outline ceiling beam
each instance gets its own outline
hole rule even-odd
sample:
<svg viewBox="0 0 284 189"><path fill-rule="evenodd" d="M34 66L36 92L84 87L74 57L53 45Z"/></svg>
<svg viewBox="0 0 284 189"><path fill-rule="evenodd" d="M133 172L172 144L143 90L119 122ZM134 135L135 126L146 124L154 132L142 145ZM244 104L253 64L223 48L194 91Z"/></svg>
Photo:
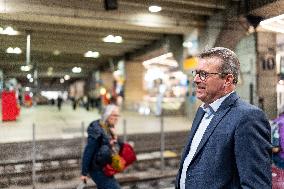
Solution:
<svg viewBox="0 0 284 189"><path fill-rule="evenodd" d="M199 7L215 9L219 9L223 10L225 9L225 5L220 0L219 2L215 0L216 1L202 1L202 2L199 0L156 0L156 2L162 2L177 3L179 4L192 6Z"/></svg>
<svg viewBox="0 0 284 189"><path fill-rule="evenodd" d="M119 20L102 20L94 18L80 18L76 17L72 19L67 16L59 16L41 15L21 13L13 14L8 13L4 14L0 14L0 19L12 21L16 21L31 22L37 23L38 22L46 24L60 24L68 26L75 26L93 28L100 28L112 30L128 30L141 31L153 33L177 33L182 34L189 33L193 27L201 27L205 25L204 23L189 22L187 26L179 25L177 20L172 20L161 17L155 15L151 15L144 17L137 18L137 17L132 20L127 20L123 21Z"/></svg>
<svg viewBox="0 0 284 189"><path fill-rule="evenodd" d="M185 5L187 4L177 4L161 2L157 4L162 7L162 11L158 14L164 15L162 14L166 14L164 12L170 11L171 12L181 13L195 15L210 16L214 14L214 10L209 8L200 8L198 9L191 6L192 7ZM141 9L142 8L147 11L149 6L154 4L155 6L156 4L151 2L149 1L143 1L143 3L140 2L142 1L136 1L136 2L131 0L131 1L126 2L122 1L118 4L123 5L128 5L129 7L124 6L120 6L120 10L122 11L130 8L130 6L132 10L135 10L135 8Z"/></svg>
<svg viewBox="0 0 284 189"><path fill-rule="evenodd" d="M16 30L21 32L20 35L26 35L26 30L30 30L32 35L37 35L41 36L43 35L64 36L68 36L76 38L79 37L95 37L102 38L108 35L109 34L116 35L120 35L124 38L132 40L132 39L139 40L152 40L160 37L162 35L158 33L152 33L141 31L119 30L115 29L99 28L94 28L74 26L70 26L55 24L49 24L37 22L29 22L13 20L8 20L0 19L0 22L2 27L9 26L13 26Z"/></svg>
<svg viewBox="0 0 284 189"><path fill-rule="evenodd" d="M128 42L127 40L122 43L106 43L100 40L92 39L88 40L86 39L81 41L80 39L74 39L62 38L52 37L48 38L48 36L43 38L40 38L31 36L31 48L38 46L39 50L42 47L47 46L51 47L52 46L61 46L64 48L68 48L72 49L74 46L80 51L76 53L83 53L89 51L87 50L106 48L112 48L120 50L126 50L129 48L138 48L148 43L144 42L139 42L135 43L135 41ZM0 38L2 45L6 45L5 46L1 48L7 48L6 46L20 46L25 49L26 43L26 38L22 36L15 37L17 36L10 37L2 36L0 34ZM123 47L123 49L120 48ZM51 51L53 50L52 48Z"/></svg>
<svg viewBox="0 0 284 189"><path fill-rule="evenodd" d="M61 78L65 76L65 75L69 75L72 78L86 78L88 77L88 73L81 72L76 74L68 72L53 72L52 75L49 75L45 72L38 72L38 78ZM7 78L17 78L22 77L26 78L26 77L29 72L16 72L18 73L12 72L7 71L5 72L4 73L4 77Z"/></svg>

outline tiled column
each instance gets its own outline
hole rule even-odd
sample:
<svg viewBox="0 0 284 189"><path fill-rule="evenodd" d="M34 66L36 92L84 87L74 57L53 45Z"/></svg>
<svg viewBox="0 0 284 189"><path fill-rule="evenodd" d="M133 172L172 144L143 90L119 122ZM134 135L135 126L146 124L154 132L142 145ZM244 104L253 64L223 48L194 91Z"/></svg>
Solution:
<svg viewBox="0 0 284 189"><path fill-rule="evenodd" d="M277 83L276 64L276 34L274 33L263 32L259 32L255 35L257 35L257 86L257 92L259 97L258 104L261 108L263 108L267 115L271 119L277 117L277 98L276 87Z"/></svg>
<svg viewBox="0 0 284 189"><path fill-rule="evenodd" d="M140 102L141 103L142 102L145 92L143 89L143 79L145 71L145 69L141 62L137 62L128 61L125 65L126 78L125 87L125 96L124 107L127 109L133 110L137 108Z"/></svg>

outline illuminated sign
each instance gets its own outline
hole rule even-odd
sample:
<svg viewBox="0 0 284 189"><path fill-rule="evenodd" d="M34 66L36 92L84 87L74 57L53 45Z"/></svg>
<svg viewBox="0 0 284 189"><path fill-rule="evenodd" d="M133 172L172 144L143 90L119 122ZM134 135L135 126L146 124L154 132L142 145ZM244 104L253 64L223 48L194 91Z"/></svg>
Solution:
<svg viewBox="0 0 284 189"><path fill-rule="evenodd" d="M197 66L197 58L195 57L190 57L184 60L186 61L183 62L183 66L184 70L192 70L196 68Z"/></svg>

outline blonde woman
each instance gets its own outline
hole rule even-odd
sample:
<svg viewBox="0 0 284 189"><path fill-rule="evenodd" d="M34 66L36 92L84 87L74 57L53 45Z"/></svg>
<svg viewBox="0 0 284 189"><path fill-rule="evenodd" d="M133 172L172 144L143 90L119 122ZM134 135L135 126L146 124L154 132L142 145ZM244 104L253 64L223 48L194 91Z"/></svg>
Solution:
<svg viewBox="0 0 284 189"><path fill-rule="evenodd" d="M111 163L112 148L119 147L120 143L117 139L117 136L115 132L115 127L117 123L119 115L119 108L115 105L107 105L104 110L102 114L102 118L99 120L93 121L89 126L87 130L88 134L88 141L84 151L82 162L82 170L80 179L83 181L87 181L89 175L96 184L98 189L120 189L120 187L114 176L108 176L103 172L103 168L106 164Z"/></svg>

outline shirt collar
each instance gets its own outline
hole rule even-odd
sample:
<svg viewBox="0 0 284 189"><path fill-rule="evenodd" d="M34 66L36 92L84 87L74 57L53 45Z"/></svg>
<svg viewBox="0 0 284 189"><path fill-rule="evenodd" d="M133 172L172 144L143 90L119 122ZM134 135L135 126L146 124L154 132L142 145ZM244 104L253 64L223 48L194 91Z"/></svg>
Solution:
<svg viewBox="0 0 284 189"><path fill-rule="evenodd" d="M216 100L210 104L209 105L206 109L205 107L205 103L202 104L201 107L206 113L211 112L211 114L214 114L218 109L222 103L228 96L234 92L233 90L232 92L231 92L224 96Z"/></svg>

